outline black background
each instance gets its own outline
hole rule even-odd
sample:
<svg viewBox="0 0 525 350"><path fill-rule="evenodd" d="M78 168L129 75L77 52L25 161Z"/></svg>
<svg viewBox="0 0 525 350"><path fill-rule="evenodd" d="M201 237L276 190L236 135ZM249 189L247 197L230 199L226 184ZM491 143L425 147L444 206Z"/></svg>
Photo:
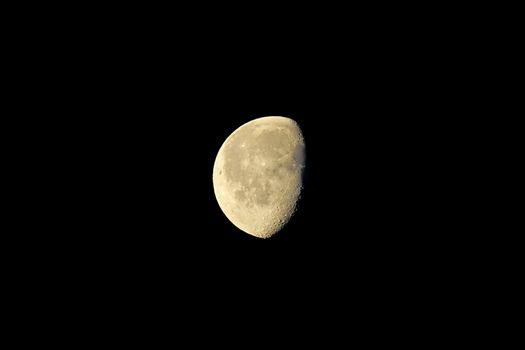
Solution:
<svg viewBox="0 0 525 350"><path fill-rule="evenodd" d="M87 82L79 90L67 93L67 112L75 114L60 123L59 131L75 146L68 150L61 179L67 184L64 223L71 245L62 247L84 268L112 280L145 278L159 283L165 279L214 280L219 284L249 285L249 281L266 287L252 293L264 295L280 288L296 278L306 284L327 280L345 286L352 277L373 283L387 279L398 281L407 275L411 282L436 264L431 258L438 250L435 215L430 206L436 183L429 179L435 175L428 140L434 137L434 106L414 77L400 66L393 71L369 59L369 55L343 58L343 62L306 60L303 53L283 54L282 49L268 51L234 51L218 63L213 56L200 63L177 62L172 55L130 59L119 50L113 64L102 63L80 74L75 70L71 79ZM295 119L303 129L307 150L307 162L304 191L297 214L280 234L269 240L256 239L238 230L223 215L215 199L211 177L214 159L222 143L231 132L248 120L269 115L283 115Z"/></svg>
<svg viewBox="0 0 525 350"><path fill-rule="evenodd" d="M277 24L269 25L264 16L261 20L249 17L244 24L221 27L181 25L170 19L140 21L122 18L68 32L58 26L59 35L43 34L35 51L39 58L31 87L43 97L31 103L46 117L27 123L41 136L43 148L36 148L35 179L39 201L32 204L43 213L34 222L50 233L31 239L42 258L45 283L56 281L66 286L60 297L82 299L86 308L114 309L126 315L156 309L175 311L187 307L211 310L213 315L233 314L237 322L255 314L281 316L282 309L296 316L352 309L373 318L374 310L399 309L431 298L431 293L448 294L438 282L449 273L460 243L445 218L457 214L447 207L447 182L455 173L441 166L450 135L456 125L448 109L455 96L448 77L448 57L435 49L432 31L419 31L420 24L392 26L392 22L357 22L341 19L332 21L321 31L305 17L306 26ZM278 114L295 119L302 129L307 149L304 190L296 215L278 235L265 241L239 231L222 213L213 194L212 169L217 151L231 132L251 119ZM437 308L446 299L432 299Z"/></svg>

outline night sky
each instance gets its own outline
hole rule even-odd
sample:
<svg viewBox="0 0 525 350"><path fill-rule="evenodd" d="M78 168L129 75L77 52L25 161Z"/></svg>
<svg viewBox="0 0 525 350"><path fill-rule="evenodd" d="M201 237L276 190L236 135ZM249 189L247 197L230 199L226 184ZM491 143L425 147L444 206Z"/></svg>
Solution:
<svg viewBox="0 0 525 350"><path fill-rule="evenodd" d="M191 302L193 307L216 309L221 316L235 306L250 314L270 312L260 300L281 301L300 316L302 312L339 310L345 307L400 306L403 300L415 300L430 288L459 249L451 226L443 218L451 213L442 200L448 190L446 181L455 175L439 165L445 161L439 153L448 145L441 131L455 126L442 102L444 91L430 88L442 73L421 60L408 60L409 45L391 44L386 32L373 41L359 35L347 41L332 35L316 38L313 32L299 38L292 36L269 42L252 36L247 40L227 40L210 32L196 40L167 30L165 36L129 36L129 41L113 39L104 34L93 50L68 48L69 58L55 63L63 72L52 98L42 98L37 107L52 116L38 123L53 131L45 136L52 150L38 150L46 161L37 168L46 195L35 206L47 209L37 223L48 232L35 238L35 247L46 246L44 261L55 261L51 270L58 280L90 296L99 295L102 304L120 305L127 313L131 302L173 312L179 305ZM297 121L304 135L306 150L304 188L297 212L281 233L265 241L239 231L223 214L213 194L212 167L219 148L232 131L248 121L265 116L285 116ZM57 80L55 72L40 81Z"/></svg>
<svg viewBox="0 0 525 350"><path fill-rule="evenodd" d="M206 71L180 81L175 74L161 78L170 84L155 84L159 81L139 80L134 84L99 89L91 97L84 116L75 122L79 134L71 136L81 147L71 159L78 167L70 170L76 177L68 178L77 186L71 196L81 199L81 210L75 211L68 219L75 231L80 233L77 247L85 253L95 252L100 258L96 264L141 267L152 273L170 274L172 270L190 271L197 266L200 272L218 269L224 273L244 274L255 268L284 277L288 268L307 274L315 270L345 272L347 267L364 266L367 271L411 264L410 260L425 255L430 238L421 233L432 230L433 221L424 222L427 211L420 203L430 184L423 182L428 170L422 162L424 155L416 142L425 136L424 126L409 110L406 98L393 92L382 92L367 74L354 73L351 79L341 71L326 71L327 77L342 76L347 84L331 85L330 79L314 78L306 72L283 69L266 71L262 68L255 74L231 75L231 69L216 75ZM228 221L217 204L212 187L212 170L215 157L225 138L240 125L252 119L272 115L287 116L297 121L303 132L307 152L304 189L297 213L282 232L269 240L261 240L245 234Z"/></svg>

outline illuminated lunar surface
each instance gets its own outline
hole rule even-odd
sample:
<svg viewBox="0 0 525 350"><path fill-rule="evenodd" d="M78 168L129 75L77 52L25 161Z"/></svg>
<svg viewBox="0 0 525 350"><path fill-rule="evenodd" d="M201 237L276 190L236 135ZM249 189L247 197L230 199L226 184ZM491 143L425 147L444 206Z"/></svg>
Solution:
<svg viewBox="0 0 525 350"><path fill-rule="evenodd" d="M239 127L223 143L216 157L213 170L213 183L215 195L219 205L225 215L236 227L253 236L261 238L269 238L281 230L288 222L295 211L302 188L302 176L305 163L305 145L301 131L297 123L290 118L273 116L255 119Z"/></svg>

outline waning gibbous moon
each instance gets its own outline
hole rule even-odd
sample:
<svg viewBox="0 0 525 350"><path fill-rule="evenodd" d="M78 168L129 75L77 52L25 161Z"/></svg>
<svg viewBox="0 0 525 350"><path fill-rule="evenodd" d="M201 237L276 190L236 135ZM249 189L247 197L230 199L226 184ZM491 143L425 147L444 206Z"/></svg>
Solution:
<svg viewBox="0 0 525 350"><path fill-rule="evenodd" d="M290 118L274 116L255 119L239 127L225 140L218 152L213 169L213 185L216 198L220 207L226 216L236 227L253 236L261 238L269 238L278 232L288 223L294 212L302 190L303 170L305 166L305 144L299 125Z"/></svg>

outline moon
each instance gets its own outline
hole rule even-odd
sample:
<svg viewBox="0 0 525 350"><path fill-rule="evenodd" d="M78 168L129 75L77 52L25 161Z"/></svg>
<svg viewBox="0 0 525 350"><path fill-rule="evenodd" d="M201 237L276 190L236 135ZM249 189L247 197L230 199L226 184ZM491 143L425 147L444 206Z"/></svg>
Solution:
<svg viewBox="0 0 525 350"><path fill-rule="evenodd" d="M240 126L222 143L215 160L213 170L213 182L214 192L219 205L226 217L239 229L257 238L269 238L278 232L287 224L294 213L301 194L303 182L303 172L305 165L305 145L303 136L299 126L293 119L279 116L269 116L252 120Z"/></svg>

